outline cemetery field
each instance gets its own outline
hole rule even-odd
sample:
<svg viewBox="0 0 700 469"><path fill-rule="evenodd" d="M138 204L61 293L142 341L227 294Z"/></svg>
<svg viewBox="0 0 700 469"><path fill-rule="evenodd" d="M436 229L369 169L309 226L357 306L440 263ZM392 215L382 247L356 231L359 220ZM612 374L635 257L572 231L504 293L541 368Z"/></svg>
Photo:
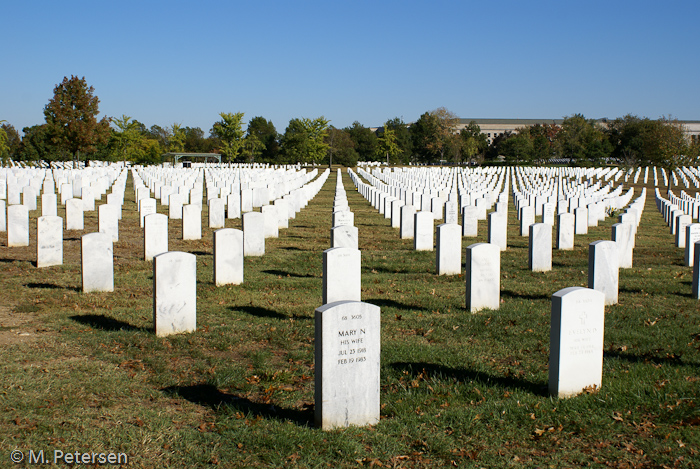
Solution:
<svg viewBox="0 0 700 469"><path fill-rule="evenodd" d="M314 310L322 304L322 251L328 249L336 174L335 169L317 196L275 238L266 240L264 257L245 257L245 282L238 286L216 287L212 280L212 230L206 227L206 203L203 208L202 240L183 242L180 222L169 221L169 249L197 255L197 332L156 338L153 321L153 264L143 260L143 239L129 176L118 241L114 247L114 293L81 292L80 235L97 231L97 212L85 213L85 231L64 231L64 265L36 268L36 219L40 211L30 212L30 247L8 247L6 237L0 241L0 351L0 462L7 468L12 450L42 452L52 459L54 451L128 454L130 467L159 468L208 467L537 467L692 468L700 465L700 305L691 295L692 274L654 202L654 186L647 186L647 200L637 234L633 268L619 270L619 304L606 306L602 387L566 400L547 395L551 296L565 287L588 285L588 243L610 239L615 216L575 238L574 251L553 251L550 272L531 272L528 267L528 237L521 237L512 199L508 211L508 249L501 253L501 308L470 314L465 307L465 275L436 276L435 252L417 251L355 190L346 172L341 175L359 236L362 264L362 301L381 307L381 419L377 425L324 432L314 426ZM462 264L468 244L487 241L487 222L479 221L479 237L462 239ZM240 219L226 221L226 227L240 228Z"/></svg>

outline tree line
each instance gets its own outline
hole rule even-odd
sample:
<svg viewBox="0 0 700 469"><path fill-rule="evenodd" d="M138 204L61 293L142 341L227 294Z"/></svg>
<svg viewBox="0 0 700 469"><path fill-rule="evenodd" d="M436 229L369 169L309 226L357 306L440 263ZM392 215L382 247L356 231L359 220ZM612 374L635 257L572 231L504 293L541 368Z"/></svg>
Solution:
<svg viewBox="0 0 700 469"><path fill-rule="evenodd" d="M177 123L164 127L154 125L148 126L129 116L97 119L99 100L84 78L72 76L54 87L54 96L44 108L45 123L23 128L23 138L8 122L0 121L0 157L21 161L89 159L131 162L144 165L160 163L163 153L221 153L225 161L282 164L304 163L354 165L359 161L378 161L393 164L511 164L540 165L558 159L570 165L600 165L614 163L632 167L650 165L670 168L682 165L698 164L700 141L686 137L678 120L664 117L656 120L629 115L611 120L597 121L577 114L564 118L561 124L538 124L503 133L489 140L474 121L463 127L455 114L443 107L426 112L410 125L397 116L375 130L356 122L346 128L335 128L326 117L291 119L283 134L278 132L272 122L261 116L252 117L246 124L243 112L221 113L207 135L201 128L183 126Z"/></svg>

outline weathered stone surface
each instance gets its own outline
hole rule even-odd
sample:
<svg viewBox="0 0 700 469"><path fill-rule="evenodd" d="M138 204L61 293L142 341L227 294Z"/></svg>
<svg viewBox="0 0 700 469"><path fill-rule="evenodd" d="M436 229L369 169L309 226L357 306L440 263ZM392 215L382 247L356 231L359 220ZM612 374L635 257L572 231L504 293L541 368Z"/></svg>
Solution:
<svg viewBox="0 0 700 469"><path fill-rule="evenodd" d="M81 243L82 283L82 292L114 292L113 246L110 236L104 233L90 233L82 236Z"/></svg>
<svg viewBox="0 0 700 469"><path fill-rule="evenodd" d="M436 271L437 275L459 275L461 272L461 260L462 244L461 227L457 224L447 224L442 224L437 227Z"/></svg>
<svg viewBox="0 0 700 469"><path fill-rule="evenodd" d="M46 267L63 264L63 218L56 216L42 216L37 219L37 268Z"/></svg>
<svg viewBox="0 0 700 469"><path fill-rule="evenodd" d="M568 287L557 292L552 297L549 372L549 393L560 398L570 397L581 393L586 389L599 389L602 384L602 377L604 334L604 294L598 291L581 287Z"/></svg>
<svg viewBox="0 0 700 469"><path fill-rule="evenodd" d="M317 426L324 430L330 430L341 427L371 425L378 423L380 416L380 354L381 341L380 308L374 305L357 301L339 301L325 305L315 310L315 421Z"/></svg>
<svg viewBox="0 0 700 469"><path fill-rule="evenodd" d="M179 333L196 331L196 255L188 253L175 251L160 254L154 257L154 321L156 336L161 337Z"/></svg>
<svg viewBox="0 0 700 469"><path fill-rule="evenodd" d="M603 293L605 297L605 305L617 304L618 300L619 270L619 258L617 250L617 244L613 241L600 240L589 244L589 256L588 287Z"/></svg>
<svg viewBox="0 0 700 469"><path fill-rule="evenodd" d="M243 283L244 277L244 236L243 231L230 228L215 230L213 236L213 260L214 264L213 271L213 281L216 286L229 285L227 284L237 285Z"/></svg>
<svg viewBox="0 0 700 469"><path fill-rule="evenodd" d="M341 247L329 248L323 252L323 273L322 298L323 304L332 303L338 301L361 301L361 253L359 250Z"/></svg>
<svg viewBox="0 0 700 469"><path fill-rule="evenodd" d="M498 246L487 243L478 243L467 246L465 267L466 275L466 308L472 313L484 308L498 309L500 305L500 250Z"/></svg>

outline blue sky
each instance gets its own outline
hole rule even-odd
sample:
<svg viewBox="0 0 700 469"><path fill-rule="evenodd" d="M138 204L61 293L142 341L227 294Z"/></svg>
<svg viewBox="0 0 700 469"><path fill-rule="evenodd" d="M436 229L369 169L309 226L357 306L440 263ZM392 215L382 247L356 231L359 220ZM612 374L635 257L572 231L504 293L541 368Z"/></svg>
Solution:
<svg viewBox="0 0 700 469"><path fill-rule="evenodd" d="M0 75L0 118L20 129L44 122L43 109L64 76L84 76L99 98L101 115L130 116L148 125L201 127L207 135L220 112L244 112L246 121L258 115L271 120L282 133L291 118L326 116L335 127L350 126L355 120L366 126L377 126L396 116L410 123L429 110L444 106L462 118L559 118L577 113L593 118L632 114L653 118L669 115L686 120L700 120L700 26L700 1L432 1L198 1L51 1L4 2L0 30L2 65Z"/></svg>

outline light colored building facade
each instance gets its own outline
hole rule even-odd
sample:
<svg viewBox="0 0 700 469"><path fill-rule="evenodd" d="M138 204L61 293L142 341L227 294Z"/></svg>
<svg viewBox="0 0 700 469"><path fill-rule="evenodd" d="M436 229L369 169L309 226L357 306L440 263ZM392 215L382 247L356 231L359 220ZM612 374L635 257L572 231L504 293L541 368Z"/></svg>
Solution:
<svg viewBox="0 0 700 469"><path fill-rule="evenodd" d="M470 122L474 121L480 128L482 133L486 134L489 144L499 135L509 132L514 132L520 128L527 127L538 124L555 124L561 126L565 119L507 119L485 118L479 119L461 118L457 128L458 131L468 126ZM689 139L700 140L700 121L693 120L691 121L678 121L682 124ZM597 119L597 123L601 126L604 126L608 119Z"/></svg>

